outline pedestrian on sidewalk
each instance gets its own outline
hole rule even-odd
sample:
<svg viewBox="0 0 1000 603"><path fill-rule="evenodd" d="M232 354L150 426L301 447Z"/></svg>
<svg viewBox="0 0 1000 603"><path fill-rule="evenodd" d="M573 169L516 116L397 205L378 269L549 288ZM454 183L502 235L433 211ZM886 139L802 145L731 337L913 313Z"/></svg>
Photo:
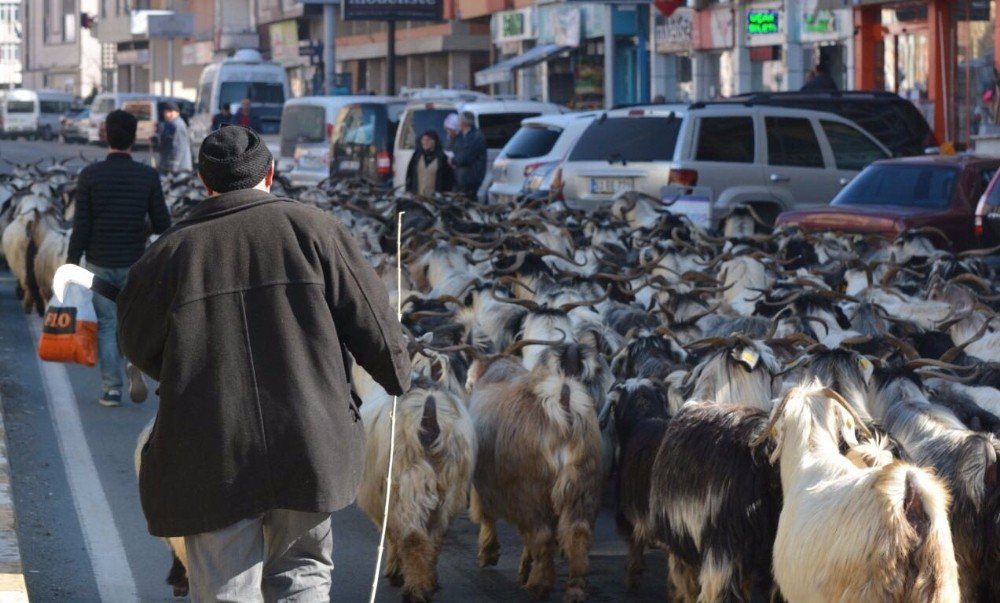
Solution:
<svg viewBox="0 0 1000 603"><path fill-rule="evenodd" d="M105 160L89 165L80 172L77 183L75 219L67 254L67 262L79 265L85 256L88 268L97 276L118 287L124 286L129 267L143 255L148 235L146 220L148 215L152 233L159 234L169 228L171 220L165 204L159 176L153 168L133 160L129 152L136 139L137 120L131 113L116 109L108 114L105 123L108 144L111 150ZM130 397L135 402L145 401L147 391L140 372L131 365L125 366L119 348L115 303L96 295L93 302L98 321L98 342L102 392L99 403L107 407L120 406L123 387L123 369L128 376Z"/></svg>
<svg viewBox="0 0 1000 603"><path fill-rule="evenodd" d="M230 125L233 123L233 114L232 114L228 103L224 102L220 104L219 113L215 114L212 119L211 131L215 131L219 129L223 126Z"/></svg>
<svg viewBox="0 0 1000 603"><path fill-rule="evenodd" d="M173 102L166 102L163 111L164 122L158 140L160 158L159 168L162 173L169 174L193 170L191 151L191 142L186 124L180 114L179 104Z"/></svg>
<svg viewBox="0 0 1000 603"><path fill-rule="evenodd" d="M140 497L151 535L184 538L193 601L329 601L332 566L331 514L355 499L362 472L364 430L349 380L351 373L347 352L390 394L401 395L409 386L410 366L400 327L384 287L350 233L332 215L310 206L274 196L269 192L274 175L273 157L255 131L233 124L209 135L201 145L198 170L209 196L151 246L131 271L117 302L124 355L159 382L160 404L151 436L141 455Z"/></svg>
<svg viewBox="0 0 1000 603"><path fill-rule="evenodd" d="M417 195L428 197L433 197L437 193L451 192L453 185L453 172L436 131L432 129L423 133L419 138L419 147L414 153L408 165L406 175L406 190Z"/></svg>
<svg viewBox="0 0 1000 603"><path fill-rule="evenodd" d="M260 134L262 126L260 119L252 110L252 101L248 98L244 98L241 102L239 111L234 118L231 123L251 129Z"/></svg>
<svg viewBox="0 0 1000 603"><path fill-rule="evenodd" d="M460 132L453 145L454 156L452 160L455 172L456 191L470 196L475 199L486 174L487 154L487 145L484 135L475 125L475 117L471 112L465 111L460 116L459 120Z"/></svg>

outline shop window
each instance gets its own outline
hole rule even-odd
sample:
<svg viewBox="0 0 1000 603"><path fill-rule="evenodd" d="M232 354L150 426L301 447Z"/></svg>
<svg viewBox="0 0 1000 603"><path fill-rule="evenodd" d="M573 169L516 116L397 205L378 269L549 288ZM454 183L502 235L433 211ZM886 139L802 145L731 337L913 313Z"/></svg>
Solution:
<svg viewBox="0 0 1000 603"><path fill-rule="evenodd" d="M803 167L814 167L823 168L825 164L816 134L809 119L792 118L766 117L765 124L767 134L768 156L768 164L778 166Z"/></svg>
<svg viewBox="0 0 1000 603"><path fill-rule="evenodd" d="M695 160L700 161L726 162L733 163L753 163L755 159L754 144L755 140L753 120L749 117L712 117L700 119L697 149Z"/></svg>
<svg viewBox="0 0 1000 603"><path fill-rule="evenodd" d="M846 124L822 120L821 125L828 139L833 152L837 169L846 170L861 170L872 162L886 157L885 153L858 130Z"/></svg>

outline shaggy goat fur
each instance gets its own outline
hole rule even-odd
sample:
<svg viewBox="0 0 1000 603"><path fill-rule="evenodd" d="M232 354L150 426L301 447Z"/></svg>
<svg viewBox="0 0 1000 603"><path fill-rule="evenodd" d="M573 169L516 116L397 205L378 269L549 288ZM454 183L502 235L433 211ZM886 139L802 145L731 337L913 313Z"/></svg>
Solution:
<svg viewBox="0 0 1000 603"><path fill-rule="evenodd" d="M474 364L469 377L474 383L469 403L479 445L470 512L472 519L480 524L479 561L481 566L495 565L500 557L495 523L501 518L515 525L524 544L519 569L519 579L534 596L546 597L556 581L553 556L557 543L570 568L565 601L584 601L589 550L600 499L601 440L595 403L582 383L573 376L560 372L551 375L543 364L530 373L512 357L501 357Z"/></svg>
<svg viewBox="0 0 1000 603"><path fill-rule="evenodd" d="M455 393L422 379L397 402L395 461L393 465L393 482L386 535L387 541L387 560L386 575L394 585L403 587L404 600L418 602L429 601L437 585L436 567L443 540L452 519L465 507L476 458L476 445L472 421L462 401ZM379 404L363 404L361 411L366 433L366 461L357 503L378 528L382 526L388 465L392 405L387 400Z"/></svg>
<svg viewBox="0 0 1000 603"><path fill-rule="evenodd" d="M958 571L948 521L949 496L946 486L929 471L898 461L876 468L860 468L840 453L839 432L853 429L852 419L832 396L836 395L815 381L808 386L793 389L774 411L774 425L784 498L774 548L774 578L788 601L921 602L943 603L959 601Z"/></svg>
<svg viewBox="0 0 1000 603"><path fill-rule="evenodd" d="M665 432L652 470L650 504L651 521L657 537L670 548L670 580L679 599L688 602L711 602L727 600L749 600L751 590L768 594L771 583L771 552L782 502L778 471L769 464L766 446L754 447L750 445L765 428L768 418L766 410L744 406L697 403L690 402L672 419Z"/></svg>

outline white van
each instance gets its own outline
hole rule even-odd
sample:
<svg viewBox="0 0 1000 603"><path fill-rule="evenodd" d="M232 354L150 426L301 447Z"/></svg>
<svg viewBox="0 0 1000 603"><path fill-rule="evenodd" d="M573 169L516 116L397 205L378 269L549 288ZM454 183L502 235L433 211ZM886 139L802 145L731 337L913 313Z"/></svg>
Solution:
<svg viewBox="0 0 1000 603"><path fill-rule="evenodd" d="M330 142L339 109L353 103L385 100L389 97L343 95L339 96L307 96L286 100L281 116L280 135L280 155L275 155L278 171L287 174L291 183L295 186L317 185L329 176Z"/></svg>
<svg viewBox="0 0 1000 603"><path fill-rule="evenodd" d="M150 99L151 95L143 93L102 93L95 96L91 104L90 126L87 132L87 142L94 144L101 144L105 142L102 135L104 123L108 114L115 110L123 108L125 101Z"/></svg>
<svg viewBox="0 0 1000 603"><path fill-rule="evenodd" d="M490 185L493 162L507 143L520 128L523 119L542 115L564 113L567 109L556 104L521 100L479 100L467 102L444 99L411 102L403 112L395 141L393 161L394 169L393 188L401 188L405 186L406 169L413 154L418 136L428 130L436 130L447 151L449 147L448 138L444 129L444 120L451 113L471 112L475 117L477 126L485 136L488 151L487 160L487 173L478 195L482 200Z"/></svg>
<svg viewBox="0 0 1000 603"><path fill-rule="evenodd" d="M242 49L235 52L233 56L222 61L205 67L200 77L194 115L190 121L190 131L193 155L197 157L201 142L211 131L212 119L223 103L228 104L235 115L242 100L249 97L252 104L252 112L260 121L260 134L275 158L280 155L280 142L279 135L282 107L290 95L290 91L285 68L277 63L265 61L257 49Z"/></svg>
<svg viewBox="0 0 1000 603"><path fill-rule="evenodd" d="M5 137L13 137L24 136L28 138L40 138L46 140L54 140L59 137L60 120L73 105L74 96L69 93L43 89L38 91L20 89L9 91L0 106L0 133Z"/></svg>

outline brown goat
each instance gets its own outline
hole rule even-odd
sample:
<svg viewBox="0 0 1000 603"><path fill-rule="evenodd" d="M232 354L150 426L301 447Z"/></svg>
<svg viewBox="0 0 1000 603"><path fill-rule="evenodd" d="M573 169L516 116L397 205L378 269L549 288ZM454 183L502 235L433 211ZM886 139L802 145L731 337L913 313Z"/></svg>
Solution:
<svg viewBox="0 0 1000 603"><path fill-rule="evenodd" d="M503 356L475 362L470 372L470 381L474 383L469 404L479 445L470 510L471 519L480 524L479 562L482 567L497 564L500 555L495 522L501 518L513 524L521 536L523 546L518 577L532 595L544 599L555 584L554 555L557 545L570 566L565 601L584 601L593 527L599 507L601 440L594 401L577 377L560 370L554 373L542 364L529 373L515 358Z"/></svg>

